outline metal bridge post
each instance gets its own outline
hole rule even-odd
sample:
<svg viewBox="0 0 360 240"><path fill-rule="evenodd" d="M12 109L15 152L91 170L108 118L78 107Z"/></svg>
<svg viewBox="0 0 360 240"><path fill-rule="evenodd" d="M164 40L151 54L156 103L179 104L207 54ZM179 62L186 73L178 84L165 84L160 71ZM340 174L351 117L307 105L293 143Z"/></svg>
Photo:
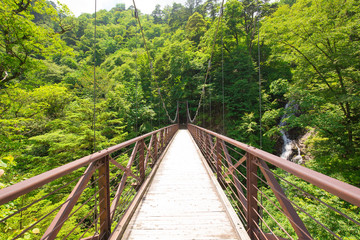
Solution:
<svg viewBox="0 0 360 240"><path fill-rule="evenodd" d="M157 160L158 156L158 140L157 133L155 133L154 136L154 150L153 159L154 157L153 162L153 164L155 164Z"/></svg>
<svg viewBox="0 0 360 240"><path fill-rule="evenodd" d="M110 197L109 172L109 156L106 156L103 160L103 162L99 169L99 193L100 223L100 238L98 239L104 239L104 240L109 238L111 232L110 203Z"/></svg>
<svg viewBox="0 0 360 240"><path fill-rule="evenodd" d="M140 140L139 153L139 164L140 180L140 185L142 184L145 178L145 163L144 152L145 144L144 140Z"/></svg>
<svg viewBox="0 0 360 240"><path fill-rule="evenodd" d="M210 165L214 163L217 160L213 159L212 161L212 157L214 156L218 158L217 159L221 156L220 155L216 155L214 154L214 150L217 151L220 149L216 148L218 149L214 149L214 144L212 138L212 137L209 133L207 136L207 140L209 143L209 152L207 157L208 161L208 162ZM217 147L217 145L216 145L219 140L217 137L215 140L215 147Z"/></svg>
<svg viewBox="0 0 360 240"><path fill-rule="evenodd" d="M169 128L166 128L165 131L165 144L166 146L169 140Z"/></svg>
<svg viewBox="0 0 360 240"><path fill-rule="evenodd" d="M160 152L162 152L164 147L164 130L160 131Z"/></svg>
<svg viewBox="0 0 360 240"><path fill-rule="evenodd" d="M199 129L195 128L192 126L190 126L194 129L193 130L195 136L195 140L200 150L200 140L199 142L200 138L199 140L200 136L199 133Z"/></svg>
<svg viewBox="0 0 360 240"><path fill-rule="evenodd" d="M164 146L166 146L168 142L169 136L169 130L167 127L165 130L165 142Z"/></svg>
<svg viewBox="0 0 360 240"><path fill-rule="evenodd" d="M216 169L218 182L221 183L221 178L222 180L221 173L222 175L221 170L221 155L220 150L221 148L220 141L217 137L216 142L216 147L215 145L216 151ZM211 159L211 155L210 153L210 157Z"/></svg>
<svg viewBox="0 0 360 240"><path fill-rule="evenodd" d="M247 231L250 237L250 239L255 239L256 229L257 231L257 225L259 221L259 218L257 214L258 210L257 199L257 181L258 183L257 174L257 170L258 168L256 164L257 158L253 155L249 153L247 153L246 163L247 167Z"/></svg>
<svg viewBox="0 0 360 240"><path fill-rule="evenodd" d="M187 100L186 103L186 117L187 115L186 119L186 123L188 126L190 117L189 114L189 105Z"/></svg>
<svg viewBox="0 0 360 240"><path fill-rule="evenodd" d="M178 127L180 125L179 112L179 101L177 101L177 121Z"/></svg>
<svg viewBox="0 0 360 240"><path fill-rule="evenodd" d="M204 152L205 153L206 153L206 149L207 151L206 146L206 140L205 133L203 130L201 133L201 139L202 149Z"/></svg>

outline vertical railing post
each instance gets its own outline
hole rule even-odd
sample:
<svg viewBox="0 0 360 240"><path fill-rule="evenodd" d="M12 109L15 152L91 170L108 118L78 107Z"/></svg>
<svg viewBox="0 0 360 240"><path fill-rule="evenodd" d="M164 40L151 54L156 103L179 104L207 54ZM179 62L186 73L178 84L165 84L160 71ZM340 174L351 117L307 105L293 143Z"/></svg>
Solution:
<svg viewBox="0 0 360 240"><path fill-rule="evenodd" d="M167 144L169 135L168 132L168 128L166 128L165 131L165 139L164 143L165 141L164 148Z"/></svg>
<svg viewBox="0 0 360 240"><path fill-rule="evenodd" d="M168 130L167 127L164 131L164 149L166 145L168 140Z"/></svg>
<svg viewBox="0 0 360 240"><path fill-rule="evenodd" d="M219 139L216 139L216 143L214 144L216 144L215 149L216 147L216 166L217 178L220 184L221 178L221 174L222 176L221 169L221 155L220 151L221 147Z"/></svg>
<svg viewBox="0 0 360 240"><path fill-rule="evenodd" d="M167 128L167 145L170 141L171 137L171 128Z"/></svg>
<svg viewBox="0 0 360 240"><path fill-rule="evenodd" d="M203 151L203 142L201 141L203 141L202 137L202 133L199 129L198 138L198 144L201 151Z"/></svg>
<svg viewBox="0 0 360 240"><path fill-rule="evenodd" d="M161 130L160 133L160 152L162 152L164 147L164 132L163 131L165 130Z"/></svg>
<svg viewBox="0 0 360 240"><path fill-rule="evenodd" d="M195 128L195 130L193 128L193 131L195 131L195 136L197 143L199 143L199 129Z"/></svg>
<svg viewBox="0 0 360 240"><path fill-rule="evenodd" d="M166 128L165 131L165 144L166 146L169 140L169 128Z"/></svg>
<svg viewBox="0 0 360 240"><path fill-rule="evenodd" d="M209 149L207 158L209 163L209 164L214 163L214 161L217 159L212 160L212 158L215 154L214 155L214 151L216 151L219 149L214 149L214 144L212 138L213 137L209 134L207 134L207 140L209 144ZM218 140L217 138L215 144L219 141ZM217 155L216 156L217 158Z"/></svg>
<svg viewBox="0 0 360 240"><path fill-rule="evenodd" d="M178 127L180 125L179 112L179 101L177 101L177 121Z"/></svg>
<svg viewBox="0 0 360 240"><path fill-rule="evenodd" d="M197 134L198 144L200 148L201 146L201 133L200 129L197 129L196 127Z"/></svg>
<svg viewBox="0 0 360 240"><path fill-rule="evenodd" d="M257 175L257 168L258 168L256 164L257 158L253 155L249 153L247 153L247 158L246 162L247 168L247 231L250 237L250 239L255 239L255 237L258 221L259 223L259 218L257 214L258 210L257 197L257 185L258 180Z"/></svg>
<svg viewBox="0 0 360 240"><path fill-rule="evenodd" d="M158 158L158 137L156 132L154 135L154 150L153 159L154 157L153 161L153 164L155 164Z"/></svg>
<svg viewBox="0 0 360 240"><path fill-rule="evenodd" d="M197 135L198 145L201 150L202 150L201 147L202 149L201 140L201 131L199 129L195 129L197 130Z"/></svg>
<svg viewBox="0 0 360 240"><path fill-rule="evenodd" d="M110 192L109 179L110 175L109 168L109 156L106 156L102 161L102 163L99 169L99 193L100 223L100 238L98 239L104 240L109 238L111 231L110 210Z"/></svg>
<svg viewBox="0 0 360 240"><path fill-rule="evenodd" d="M188 125L190 117L189 114L189 108L188 101L186 101L186 117L187 115L186 120L186 124Z"/></svg>
<svg viewBox="0 0 360 240"><path fill-rule="evenodd" d="M143 139L141 141L140 139L139 150L139 164L140 180L140 185L142 184L145 178L145 158L144 153L145 143Z"/></svg>

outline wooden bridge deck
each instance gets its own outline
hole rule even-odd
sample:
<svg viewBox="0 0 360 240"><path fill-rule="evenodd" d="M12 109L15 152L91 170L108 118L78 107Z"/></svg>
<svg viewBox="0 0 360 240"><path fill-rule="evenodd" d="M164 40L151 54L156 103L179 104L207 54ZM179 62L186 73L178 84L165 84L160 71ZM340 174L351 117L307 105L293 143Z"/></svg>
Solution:
<svg viewBox="0 0 360 240"><path fill-rule="evenodd" d="M122 239L164 239L168 240L183 239L249 239L240 221L234 217L235 213L231 207L220 187L215 181L215 179L201 156L199 151L187 130L179 130L165 155L149 188L142 199L125 232Z"/></svg>

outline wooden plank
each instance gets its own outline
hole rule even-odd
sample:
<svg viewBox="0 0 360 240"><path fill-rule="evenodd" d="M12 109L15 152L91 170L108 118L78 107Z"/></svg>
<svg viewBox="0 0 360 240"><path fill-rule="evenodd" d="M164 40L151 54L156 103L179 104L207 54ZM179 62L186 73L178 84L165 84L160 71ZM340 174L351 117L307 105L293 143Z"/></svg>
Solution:
<svg viewBox="0 0 360 240"><path fill-rule="evenodd" d="M235 239L240 239L230 220L225 206L217 193L218 190L213 183L206 170L190 135L187 130L179 130L168 151L161 163L157 172L151 184L129 224L122 238L123 239Z"/></svg>
<svg viewBox="0 0 360 240"><path fill-rule="evenodd" d="M129 207L125 213L125 214L115 228L110 237L109 240L116 240L121 239L121 238L123 234L126 229L126 227L131 219L130 219L133 215L136 209L140 202L153 179L156 174L156 173L163 158L169 148L170 143L166 148L164 152L160 155L155 164L153 167L153 169L150 174L140 188L138 192Z"/></svg>
<svg viewBox="0 0 360 240"><path fill-rule="evenodd" d="M213 183L217 190L217 193L225 207L227 212L228 217L231 219L231 222L240 239L245 240L250 240L249 236L244 227L242 223L236 213L227 197L222 189L222 188L216 178L212 173L210 166L206 164L206 160L204 158L201 154L199 154L201 159L208 174L208 175ZM200 151L198 148L198 152L200 153Z"/></svg>

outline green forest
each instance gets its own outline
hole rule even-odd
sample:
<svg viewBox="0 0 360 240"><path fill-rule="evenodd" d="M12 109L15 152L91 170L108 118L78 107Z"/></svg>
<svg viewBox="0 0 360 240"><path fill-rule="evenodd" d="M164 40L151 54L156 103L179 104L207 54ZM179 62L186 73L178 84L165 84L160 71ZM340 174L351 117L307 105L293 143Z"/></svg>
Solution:
<svg viewBox="0 0 360 240"><path fill-rule="evenodd" d="M100 150L170 124L166 111L171 118L175 117L177 103L180 102L180 119L186 119L186 102L188 102L190 114L194 117L204 87L205 91L195 124L206 128L277 155L281 155L281 130L286 131L301 147L302 165L360 188L360 0L282 0L275 2L267 0L226 0L221 19L220 0L187 0L185 5L174 3L166 7L155 6L151 14L135 13L134 7L119 3L110 10L100 10L95 14L84 13L76 18L65 4L44 0L1 0L0 10L0 189ZM6 217L13 206L0 206L0 218ZM11 236L12 226L1 224L0 231L9 233L4 239ZM144 31L145 43L136 16L140 19ZM279 125L284 115L287 125ZM146 45L150 55L151 65L147 54ZM203 84L209 68L208 79ZM166 110L159 95L159 88ZM284 108L288 102L292 107Z"/></svg>

